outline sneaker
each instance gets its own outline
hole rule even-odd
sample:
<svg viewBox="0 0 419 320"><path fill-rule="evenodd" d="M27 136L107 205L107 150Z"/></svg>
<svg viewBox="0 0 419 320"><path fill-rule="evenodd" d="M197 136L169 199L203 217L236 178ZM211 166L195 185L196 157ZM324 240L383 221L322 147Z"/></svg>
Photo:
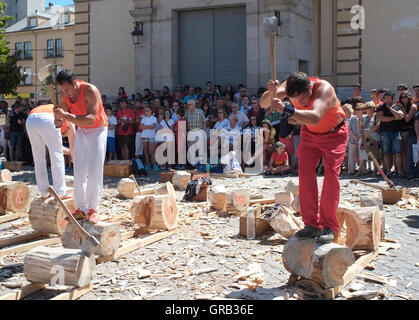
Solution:
<svg viewBox="0 0 419 320"><path fill-rule="evenodd" d="M318 238L317 241L321 243L326 244L333 242L335 235L333 231L328 227L326 227L322 229Z"/></svg>
<svg viewBox="0 0 419 320"><path fill-rule="evenodd" d="M73 214L72 212L73 217L77 220L80 220L87 219L87 215L80 209L77 209ZM71 220L67 217L66 216L65 221L69 222Z"/></svg>
<svg viewBox="0 0 419 320"><path fill-rule="evenodd" d="M158 171L161 169L156 165L154 165L153 168L153 170Z"/></svg>
<svg viewBox="0 0 419 320"><path fill-rule="evenodd" d="M150 164L148 164L145 166L145 170L150 170L151 168Z"/></svg>
<svg viewBox="0 0 419 320"><path fill-rule="evenodd" d="M303 230L301 230L295 234L297 237L304 240L305 239L314 239L318 237L320 233L320 230L311 226L307 225L308 226L305 226Z"/></svg>
<svg viewBox="0 0 419 320"><path fill-rule="evenodd" d="M90 223L95 224L98 222L98 215L96 211L92 209L90 209L88 215L87 213L87 218Z"/></svg>

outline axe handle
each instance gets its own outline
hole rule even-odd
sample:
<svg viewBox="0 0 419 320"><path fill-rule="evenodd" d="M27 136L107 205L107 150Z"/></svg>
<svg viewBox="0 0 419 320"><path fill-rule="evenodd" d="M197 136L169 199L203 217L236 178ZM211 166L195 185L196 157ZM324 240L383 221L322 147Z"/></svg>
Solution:
<svg viewBox="0 0 419 320"><path fill-rule="evenodd" d="M86 238L90 238L91 236L90 234L85 231L85 230L77 221L73 216L67 207L52 187L50 186L47 190L52 194L55 199L60 205L63 208L64 212L69 219L70 221L82 237Z"/></svg>
<svg viewBox="0 0 419 320"><path fill-rule="evenodd" d="M350 182L354 184L360 184L373 188L377 189L383 191L381 190L386 190L387 188L372 184L357 180L351 180Z"/></svg>
<svg viewBox="0 0 419 320"><path fill-rule="evenodd" d="M54 85L55 84L52 83L48 84L48 87L49 93L51 97L53 104L55 108L58 108L57 100L56 98Z"/></svg>
<svg viewBox="0 0 419 320"><path fill-rule="evenodd" d="M270 43L271 61L271 66L272 80L275 81L276 81L276 66L275 47L275 34L271 33L270 36Z"/></svg>
<svg viewBox="0 0 419 320"><path fill-rule="evenodd" d="M392 181L390 181L388 177L387 177L379 164L377 160L371 152L369 152L368 155L373 161L375 165L379 170L380 173L389 186L389 187L394 189L395 187Z"/></svg>
<svg viewBox="0 0 419 320"><path fill-rule="evenodd" d="M130 175L129 178L133 180L136 187L139 193L140 196L142 193L140 188L138 184L134 175Z"/></svg>

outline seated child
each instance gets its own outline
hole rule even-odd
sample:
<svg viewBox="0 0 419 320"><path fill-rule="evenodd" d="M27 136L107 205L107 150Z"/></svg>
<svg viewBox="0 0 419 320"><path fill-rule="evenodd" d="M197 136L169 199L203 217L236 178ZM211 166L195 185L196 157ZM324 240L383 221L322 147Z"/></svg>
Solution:
<svg viewBox="0 0 419 320"><path fill-rule="evenodd" d="M265 168L265 170L267 175L271 175L284 174L290 172L291 168L289 164L289 158L287 153L285 150L285 144L281 142L277 142L274 146L274 151L271 156L270 162L268 167Z"/></svg>

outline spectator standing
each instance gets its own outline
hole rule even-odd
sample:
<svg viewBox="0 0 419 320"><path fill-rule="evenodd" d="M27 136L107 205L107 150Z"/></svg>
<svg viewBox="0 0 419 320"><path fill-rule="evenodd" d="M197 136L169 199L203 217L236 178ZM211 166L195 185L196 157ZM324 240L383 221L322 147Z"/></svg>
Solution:
<svg viewBox="0 0 419 320"><path fill-rule="evenodd" d="M234 97L235 93L231 84L230 83L226 85L226 87L225 91L223 95L227 97L227 94L229 94L229 100L232 101L234 100Z"/></svg>
<svg viewBox="0 0 419 320"><path fill-rule="evenodd" d="M118 92L118 99L120 100L124 99L128 99L128 97L125 91L124 87L119 87Z"/></svg>
<svg viewBox="0 0 419 320"><path fill-rule="evenodd" d="M185 97L181 102L186 104L189 100L194 100L194 101L199 97L194 93L194 89L193 87L189 87L188 92L188 93Z"/></svg>
<svg viewBox="0 0 419 320"><path fill-rule="evenodd" d="M412 89L413 89L414 96L413 97L413 103L415 103L418 107L419 105L419 84L415 84L417 85L413 85Z"/></svg>
<svg viewBox="0 0 419 320"><path fill-rule="evenodd" d="M140 107L136 112L136 118L137 130L135 140L135 157L136 159L140 159L144 154L144 148L142 140L142 135L141 122L145 115L145 108L149 106L148 105L147 103L143 102Z"/></svg>
<svg viewBox="0 0 419 320"><path fill-rule="evenodd" d="M384 166L387 176L390 176L393 165L393 155L395 155L396 161L396 167L399 171L401 167L401 161L402 141L399 128L400 122L404 117L403 113L398 106L393 104L394 98L394 93L387 91L384 95L384 103L377 108L377 118L380 123L380 134L382 151L384 158ZM398 172L398 176L402 176L402 172Z"/></svg>
<svg viewBox="0 0 419 320"><path fill-rule="evenodd" d="M211 103L215 101L215 93L213 89L213 85L211 81L209 81L206 83L205 92L203 96L203 97L205 101L209 101Z"/></svg>
<svg viewBox="0 0 419 320"><path fill-rule="evenodd" d="M129 160L130 156L130 146L132 142L135 131L134 130L135 119L135 115L134 111L128 108L126 99L121 99L120 104L120 108L116 115L117 121L118 121L117 132L118 145L121 151L122 160Z"/></svg>
<svg viewBox="0 0 419 320"><path fill-rule="evenodd" d="M160 170L156 163L155 158L155 148L156 150L155 136L157 124L157 117L153 116L151 108L147 106L144 111L145 111L145 115L141 121L140 128L142 131L141 135L144 148L145 164L146 164L145 169L147 170L151 169L151 165L153 165L153 170Z"/></svg>
<svg viewBox="0 0 419 320"><path fill-rule="evenodd" d="M361 134L359 128L357 113L359 112L355 108L355 114L351 115L349 122L349 130L348 135L349 133L348 150L348 173L351 175L355 174L355 164L358 163L358 148L359 142L361 138ZM349 110L349 106L344 105L343 110Z"/></svg>
<svg viewBox="0 0 419 320"><path fill-rule="evenodd" d="M118 124L118 122L116 118L113 114L112 107L108 104L109 105L105 105L105 111L108 119L109 127L108 125L107 142L107 161L114 160L116 160L116 151L115 130Z"/></svg>
<svg viewBox="0 0 419 320"><path fill-rule="evenodd" d="M380 136L378 132L379 128L379 124L377 120L376 113L375 102L371 101L365 104L366 115L363 116L362 126L363 133L366 145L366 152L371 152L379 162L381 158L380 145ZM371 170L373 175L378 174L379 167L378 169L373 161L372 165L373 169Z"/></svg>
<svg viewBox="0 0 419 320"><path fill-rule="evenodd" d="M196 108L196 103L194 99L190 99L187 103L188 109L185 113L185 118L187 126L187 132L189 132L193 130L205 130L206 122L205 116L203 111L200 109ZM195 144L196 141L188 141L188 147L192 146L191 145ZM203 143L202 141L198 141L198 142Z"/></svg>
<svg viewBox="0 0 419 320"><path fill-rule="evenodd" d="M22 153L23 141L25 133L24 134L25 124L25 118L26 120L25 114L21 111L23 111L23 105L19 103L15 103L13 110L13 114L10 118L10 161L20 161L22 158Z"/></svg>
<svg viewBox="0 0 419 320"><path fill-rule="evenodd" d="M413 158L413 145L417 143L417 138L415 128L415 116L418 111L418 106L413 103L413 97L407 92L404 89L399 97L400 102L399 106L404 116L404 121L400 121L401 125L400 126L403 144L402 149L402 166L405 170L404 172L407 176L408 179L414 179L415 177Z"/></svg>
<svg viewBox="0 0 419 320"><path fill-rule="evenodd" d="M265 116L265 110L261 108L260 109L259 101L252 100L252 108L249 113L248 115L249 117L254 116L257 118L257 123L260 127L261 126L261 122L264 120Z"/></svg>

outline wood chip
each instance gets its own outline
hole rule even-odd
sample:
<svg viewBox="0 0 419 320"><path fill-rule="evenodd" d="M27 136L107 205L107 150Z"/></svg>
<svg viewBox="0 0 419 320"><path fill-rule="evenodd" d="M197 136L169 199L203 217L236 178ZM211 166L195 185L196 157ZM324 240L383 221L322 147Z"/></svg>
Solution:
<svg viewBox="0 0 419 320"><path fill-rule="evenodd" d="M151 271L143 269L138 269L138 279L142 279L147 278L151 276Z"/></svg>
<svg viewBox="0 0 419 320"><path fill-rule="evenodd" d="M222 240L221 240L217 242L216 241L215 246L220 247L226 247L230 246L230 243L226 241Z"/></svg>
<svg viewBox="0 0 419 320"><path fill-rule="evenodd" d="M218 268L214 268L210 267L208 268L206 268L194 270L191 273L194 275L198 275L206 273L210 273L218 270Z"/></svg>

